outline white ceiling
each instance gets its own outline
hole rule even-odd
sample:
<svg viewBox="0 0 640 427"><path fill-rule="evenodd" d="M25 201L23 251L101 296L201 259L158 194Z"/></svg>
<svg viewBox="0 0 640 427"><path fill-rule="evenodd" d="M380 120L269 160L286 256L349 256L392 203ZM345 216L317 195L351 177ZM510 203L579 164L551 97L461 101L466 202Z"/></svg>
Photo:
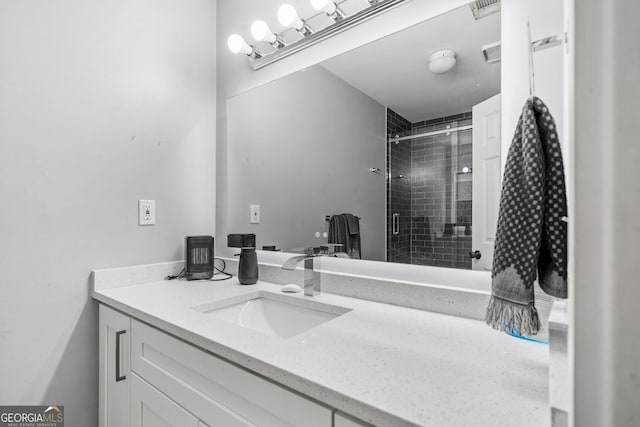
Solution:
<svg viewBox="0 0 640 427"><path fill-rule="evenodd" d="M470 111L472 106L500 92L500 62L489 64L484 61L481 46L500 40L500 14L496 13L476 21L473 17L469 7L465 5L439 16L321 63L323 67L359 90L413 122ZM453 70L444 74L432 74L428 68L428 57L433 52L444 48L456 50L457 63Z"/></svg>

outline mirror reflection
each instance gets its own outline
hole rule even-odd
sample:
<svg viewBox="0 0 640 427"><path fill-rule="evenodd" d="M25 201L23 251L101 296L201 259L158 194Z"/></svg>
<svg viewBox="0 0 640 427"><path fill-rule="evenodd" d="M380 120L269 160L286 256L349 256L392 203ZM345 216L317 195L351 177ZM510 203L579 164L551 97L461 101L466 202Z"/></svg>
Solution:
<svg viewBox="0 0 640 427"><path fill-rule="evenodd" d="M496 13L476 19L468 6L464 6L228 100L229 231L256 233L259 248L269 246L289 252L302 251L305 247L336 243L350 258L468 269L490 269L500 187L500 14ZM259 205L259 218L252 214L251 205Z"/></svg>

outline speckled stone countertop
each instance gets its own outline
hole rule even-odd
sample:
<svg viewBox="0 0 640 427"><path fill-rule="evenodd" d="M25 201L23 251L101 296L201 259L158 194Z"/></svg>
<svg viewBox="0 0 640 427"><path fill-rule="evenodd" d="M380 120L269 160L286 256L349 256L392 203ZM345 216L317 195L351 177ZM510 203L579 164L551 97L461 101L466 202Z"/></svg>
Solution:
<svg viewBox="0 0 640 427"><path fill-rule="evenodd" d="M263 282L250 286L242 286L234 279L215 283L207 281L162 280L139 284L121 283L118 287L94 286L93 298L197 346L362 420L378 426L492 426L537 427L550 425L548 396L548 346L515 338L494 331L480 321L323 293L312 300L347 308L351 311L292 338L287 339L266 335L223 321L193 309L193 307L260 290L279 293L282 286ZM295 293L291 298L310 298Z"/></svg>

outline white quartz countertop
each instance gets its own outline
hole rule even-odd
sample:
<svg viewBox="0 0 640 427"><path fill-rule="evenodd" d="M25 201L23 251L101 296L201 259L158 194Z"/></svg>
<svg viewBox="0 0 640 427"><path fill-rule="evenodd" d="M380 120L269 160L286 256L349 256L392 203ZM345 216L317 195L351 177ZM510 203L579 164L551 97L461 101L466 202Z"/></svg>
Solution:
<svg viewBox="0 0 640 427"><path fill-rule="evenodd" d="M93 291L94 298L171 334L335 408L378 426L516 426L548 426L550 422L548 395L548 349L546 345L515 338L493 330L480 321L351 298L326 293L313 297L314 301L345 307L351 311L299 335L286 339L259 333L197 311L193 307L260 290L280 293L281 286L263 282L250 286L241 286L234 278L226 281L161 281ZM292 298L311 298L295 293Z"/></svg>

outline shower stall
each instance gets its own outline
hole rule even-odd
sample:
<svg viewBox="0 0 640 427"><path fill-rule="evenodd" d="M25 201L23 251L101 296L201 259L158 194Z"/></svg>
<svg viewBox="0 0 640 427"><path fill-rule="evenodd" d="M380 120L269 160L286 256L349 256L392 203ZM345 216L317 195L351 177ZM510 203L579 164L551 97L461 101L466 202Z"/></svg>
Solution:
<svg viewBox="0 0 640 427"><path fill-rule="evenodd" d="M470 253L472 249L472 113L468 112L412 123L392 110L387 108L387 163L386 167L387 187L387 244L386 253L387 261L401 263L468 269L473 268Z"/></svg>

